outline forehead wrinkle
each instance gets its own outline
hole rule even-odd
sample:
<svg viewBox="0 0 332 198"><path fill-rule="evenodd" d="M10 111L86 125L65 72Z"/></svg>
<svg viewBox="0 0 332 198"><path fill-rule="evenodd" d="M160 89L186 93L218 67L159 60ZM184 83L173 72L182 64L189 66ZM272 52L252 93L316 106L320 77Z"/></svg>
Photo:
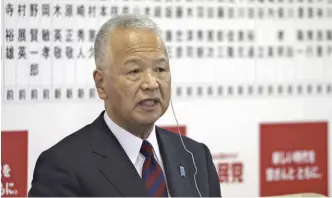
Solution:
<svg viewBox="0 0 332 198"><path fill-rule="evenodd" d="M132 46L127 49L126 48L126 52L132 53L133 52L137 52L144 51L153 52L153 50L156 50L160 52L164 52L162 48L158 47L151 47L154 45L146 45L138 44L133 46Z"/></svg>

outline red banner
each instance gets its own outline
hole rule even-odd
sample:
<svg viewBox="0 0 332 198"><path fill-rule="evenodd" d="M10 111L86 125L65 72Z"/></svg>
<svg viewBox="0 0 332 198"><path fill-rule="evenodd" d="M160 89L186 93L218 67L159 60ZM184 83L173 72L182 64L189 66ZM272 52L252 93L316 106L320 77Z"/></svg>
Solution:
<svg viewBox="0 0 332 198"><path fill-rule="evenodd" d="M27 197L27 167L28 149L28 135L27 131L2 131L1 134L1 197Z"/></svg>
<svg viewBox="0 0 332 198"><path fill-rule="evenodd" d="M328 196L328 130L328 126L326 122L316 122L314 123L292 123L270 124L262 124L260 127L260 183L260 196L272 196L299 193L317 193Z"/></svg>

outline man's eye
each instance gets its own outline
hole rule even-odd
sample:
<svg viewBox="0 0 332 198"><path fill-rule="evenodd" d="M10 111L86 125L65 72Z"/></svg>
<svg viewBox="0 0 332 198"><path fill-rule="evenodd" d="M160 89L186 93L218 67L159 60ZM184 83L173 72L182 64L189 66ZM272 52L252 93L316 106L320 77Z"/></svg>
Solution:
<svg viewBox="0 0 332 198"><path fill-rule="evenodd" d="M165 72L167 70L164 68L160 67L155 70L158 72Z"/></svg>
<svg viewBox="0 0 332 198"><path fill-rule="evenodd" d="M140 73L140 70L138 69L134 69L136 70L131 70L129 73L129 74L134 75Z"/></svg>

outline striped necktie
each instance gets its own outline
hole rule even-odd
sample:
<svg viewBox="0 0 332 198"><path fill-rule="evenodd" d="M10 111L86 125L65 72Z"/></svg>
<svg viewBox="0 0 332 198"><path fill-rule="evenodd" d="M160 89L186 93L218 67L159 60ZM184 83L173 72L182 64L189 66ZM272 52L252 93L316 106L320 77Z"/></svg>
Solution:
<svg viewBox="0 0 332 198"><path fill-rule="evenodd" d="M160 166L154 157L153 148L152 146L148 141L144 140L140 151L145 157L145 161L143 165L142 175L142 179L144 182L149 196L154 197L168 197L168 194L166 186L166 181L162 170Z"/></svg>

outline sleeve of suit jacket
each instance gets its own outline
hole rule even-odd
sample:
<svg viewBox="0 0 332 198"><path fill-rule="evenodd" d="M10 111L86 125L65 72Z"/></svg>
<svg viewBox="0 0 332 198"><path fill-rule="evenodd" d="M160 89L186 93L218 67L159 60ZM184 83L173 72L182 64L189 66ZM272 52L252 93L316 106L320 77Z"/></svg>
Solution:
<svg viewBox="0 0 332 198"><path fill-rule="evenodd" d="M79 185L74 176L72 171L71 171L69 166L64 162L59 159L50 151L44 151L39 157L36 163L31 188L28 194L29 197L50 197L48 196L57 197L66 197L79 196Z"/></svg>
<svg viewBox="0 0 332 198"><path fill-rule="evenodd" d="M221 192L219 180L217 172L214 164L212 160L212 156L209 149L208 148L205 144L202 144L205 150L206 159L207 163L208 170L209 184L209 193L210 191L209 197L221 197Z"/></svg>

